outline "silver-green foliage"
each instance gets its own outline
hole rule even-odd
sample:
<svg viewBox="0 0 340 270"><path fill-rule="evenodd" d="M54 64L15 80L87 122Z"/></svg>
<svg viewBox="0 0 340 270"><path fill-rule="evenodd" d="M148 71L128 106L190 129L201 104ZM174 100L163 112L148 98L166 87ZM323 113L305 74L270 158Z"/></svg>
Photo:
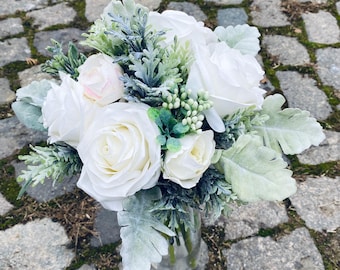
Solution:
<svg viewBox="0 0 340 270"><path fill-rule="evenodd" d="M247 134L239 137L237 141L227 150L222 150L220 159L218 165L224 173L226 179L232 186L233 191L235 192L240 200L248 202L260 200L282 200L295 193L296 189L295 180L291 177L292 172L286 168L287 164L282 158L281 154L268 147L264 146L260 136Z"/></svg>
<svg viewBox="0 0 340 270"><path fill-rule="evenodd" d="M254 125L253 128L263 139L265 145L280 153L289 154L296 154L300 153L308 148L312 145L319 145L324 140L325 136L320 125L315 118L311 117L309 112L295 108L288 108L281 110L281 108L285 101L284 96L277 94L272 96L268 96L264 101L263 108L259 113L262 115L268 115L270 118L261 125Z"/></svg>
<svg viewBox="0 0 340 270"><path fill-rule="evenodd" d="M52 46L48 46L47 49L53 55L52 59L46 61L42 66L42 71L49 73L53 75L58 75L59 71L62 71L68 74L70 74L73 79L75 79L79 76L78 67L84 63L86 59L86 56L78 51L77 47L71 42L69 43L68 48L67 54L63 54L62 44L52 39Z"/></svg>
<svg viewBox="0 0 340 270"><path fill-rule="evenodd" d="M150 210L154 201L160 198L160 194L158 188L151 189L140 192L126 199L124 203L124 210L119 212L118 213L118 222L121 227L120 235L122 240L122 247L120 252L122 257L122 261L124 269L133 270L149 270L152 263L156 263L161 261L162 257L168 254L168 242L165 236L171 237L176 235L172 231L156 218L152 214Z"/></svg>
<svg viewBox="0 0 340 270"><path fill-rule="evenodd" d="M54 182L62 181L65 176L70 176L79 173L82 167L82 163L75 149L65 144L53 144L45 147L35 146L37 147L30 146L32 150L28 155L19 156L18 158L27 164L27 170L23 170L18 178L18 182L25 182L20 191L18 196L19 198L23 195L29 185L35 186L40 183L44 183L45 179L51 178Z"/></svg>
<svg viewBox="0 0 340 270"><path fill-rule="evenodd" d="M43 126L41 107L43 106L43 103L48 92L51 88L51 82L47 80L43 80L41 81L35 81L28 85L24 87L17 90L16 94L17 98L15 102L12 104L12 108L20 122L29 128L43 131L47 130Z"/></svg>

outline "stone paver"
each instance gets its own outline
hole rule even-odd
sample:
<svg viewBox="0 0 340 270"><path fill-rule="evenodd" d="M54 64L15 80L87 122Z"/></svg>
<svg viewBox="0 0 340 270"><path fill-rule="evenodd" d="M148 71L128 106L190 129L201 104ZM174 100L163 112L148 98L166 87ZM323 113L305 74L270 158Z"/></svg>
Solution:
<svg viewBox="0 0 340 270"><path fill-rule="evenodd" d="M18 150L30 143L35 143L39 142L46 141L47 137L47 134L29 129L22 125L15 116L10 118L0 120L0 146L1 144L0 153L0 159L7 157L13 154Z"/></svg>
<svg viewBox="0 0 340 270"><path fill-rule="evenodd" d="M94 227L94 229L98 235L92 237L91 242L91 246L96 247L97 247L116 242L120 240L120 228L118 224L117 218L117 214L118 213L101 208L97 211L96 221Z"/></svg>
<svg viewBox="0 0 340 270"><path fill-rule="evenodd" d="M309 41L318 43L327 44L331 44L335 43L340 42L340 31L335 17L328 12L322 10L317 13L306 13L301 15L304 21Z"/></svg>
<svg viewBox="0 0 340 270"><path fill-rule="evenodd" d="M276 241L269 237L255 237L243 240L232 245L230 249L225 252L227 260L227 269L236 270L236 269L253 270L267 269L274 270L292 270L296 269L309 270L322 270L324 268L321 256L319 252L314 245L313 241L307 229L305 228L300 228L281 238Z"/></svg>
<svg viewBox="0 0 340 270"><path fill-rule="evenodd" d="M0 231L0 269L5 270L11 270L15 269L19 270L62 270L70 264L74 256L73 251L66 248L66 245L70 242L63 227L57 223L51 221L51 219L45 218L46 219L32 221L24 225L20 224L4 231Z"/></svg>
<svg viewBox="0 0 340 270"><path fill-rule="evenodd" d="M231 204L230 207L232 211L230 213L227 217L221 216L217 221L212 223L208 217L205 221L205 225L217 225L223 227L225 232L225 240L232 240L247 237L258 233L260 229L272 228L280 224L288 221L287 213L284 205L274 202L261 201L259 202L251 203L244 205L239 206L236 204Z"/></svg>
<svg viewBox="0 0 340 270"><path fill-rule="evenodd" d="M57 82L57 79L52 76L49 74L41 71L41 65L37 65L20 72L18 72L18 75L20 82L21 87L27 86L29 84L34 81L40 81L44 79L49 80L53 80L51 81Z"/></svg>
<svg viewBox="0 0 340 270"><path fill-rule="evenodd" d="M10 89L9 81L5 78L0 78L0 105L5 104L7 104L15 100L16 96L14 92Z"/></svg>
<svg viewBox="0 0 340 270"><path fill-rule="evenodd" d="M307 76L304 76L295 71L279 71L275 73L279 80L281 88L288 102L288 106L294 108L298 108L309 111L313 117L319 120L324 120L329 116L332 111L332 109L328 102L327 96L323 91L316 87L316 81L312 79Z"/></svg>
<svg viewBox="0 0 340 270"><path fill-rule="evenodd" d="M45 48L52 45L51 40L52 39L56 40L61 43L63 44L63 51L66 52L68 47L69 42L71 41L76 44L77 48L81 51L84 51L84 47L80 45L79 46L79 42L85 39L82 35L84 31L79 29L73 28L68 28L64 29L49 31L43 31L36 34L34 40L34 45L37 49L40 54L51 57L51 54Z"/></svg>
<svg viewBox="0 0 340 270"><path fill-rule="evenodd" d="M317 231L328 231L332 232L340 227L340 177L333 178L325 177L320 177L316 178L306 178L308 179L298 185L298 190L290 199L300 217L306 222L306 226Z"/></svg>
<svg viewBox="0 0 340 270"><path fill-rule="evenodd" d="M263 44L266 49L271 56L276 59L278 59L274 61L279 63L278 64L295 66L300 65L305 65L310 63L310 58L308 54L307 50L303 45L298 42L297 38L281 36L282 35L267 35L263 37Z"/></svg>
<svg viewBox="0 0 340 270"><path fill-rule="evenodd" d="M325 49L320 49L316 50L317 66L317 72L320 78L325 85L329 85L335 88L335 89L340 95L340 48L323 48Z"/></svg>
<svg viewBox="0 0 340 270"><path fill-rule="evenodd" d="M227 9L222 9L218 10L217 15L217 22L219 26L223 26L226 27L230 25L235 26L239 24L246 24L248 20L248 16L243 8L229 8Z"/></svg>
<svg viewBox="0 0 340 270"><path fill-rule="evenodd" d="M18 34L23 32L24 30L21 19L19 18L10 18L0 21L0 39L1 39L7 36L14 35Z"/></svg>
<svg viewBox="0 0 340 270"><path fill-rule="evenodd" d="M30 48L28 47L28 43L26 38L22 37L24 38L16 38L5 40L4 42L0 42L0 67L15 61L24 61L31 56Z"/></svg>
<svg viewBox="0 0 340 270"><path fill-rule="evenodd" d="M313 146L297 156L300 162L304 164L316 165L319 164L334 161L340 160L340 133L334 131L324 130L325 136L326 134L326 139L317 147Z"/></svg>
<svg viewBox="0 0 340 270"><path fill-rule="evenodd" d="M254 0L251 5L250 8L251 10L250 15L252 18L252 23L258 26L267 27L279 26L283 26L290 25L290 21L289 23L288 18L281 10L281 1L279 0L265 0L267 1L259 0Z"/></svg>
<svg viewBox="0 0 340 270"><path fill-rule="evenodd" d="M184 12L191 16L193 16L196 20L200 21L204 21L208 18L207 17L204 12L200 9L200 7L192 3L184 2L170 2L168 6L167 5L167 9L172 10L176 10Z"/></svg>
<svg viewBox="0 0 340 270"><path fill-rule="evenodd" d="M0 16L13 14L17 11L28 11L40 8L45 7L48 5L49 0L38 0L40 1L34 0L28 0L22 1L18 0L20 1L11 1L10 5L9 2L5 1L0 1Z"/></svg>
<svg viewBox="0 0 340 270"><path fill-rule="evenodd" d="M210 3L208 2L212 2L216 4L226 5L230 5L241 4L243 0L205 0L205 2Z"/></svg>
<svg viewBox="0 0 340 270"><path fill-rule="evenodd" d="M3 196L0 192L0 216L4 215L13 208L13 205L8 202Z"/></svg>
<svg viewBox="0 0 340 270"><path fill-rule="evenodd" d="M33 11L27 13L27 16L32 18L34 19L33 26L36 26L40 30L44 29L51 26L59 24L67 24L71 23L74 19L76 15L76 13L74 9L70 7L65 3L61 3L56 5L42 9Z"/></svg>

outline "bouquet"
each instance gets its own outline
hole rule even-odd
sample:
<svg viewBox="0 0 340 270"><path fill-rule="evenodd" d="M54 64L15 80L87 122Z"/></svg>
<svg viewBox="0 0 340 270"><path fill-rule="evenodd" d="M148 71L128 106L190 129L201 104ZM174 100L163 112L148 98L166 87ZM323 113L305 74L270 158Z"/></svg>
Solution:
<svg viewBox="0 0 340 270"><path fill-rule="evenodd" d="M80 53L74 44L70 43L67 54L63 53L61 44L56 41L48 49L54 56L43 65L43 70L58 77L59 83L46 80L35 82L17 91L17 98L12 107L20 121L31 128L48 132L48 146L32 147L30 154L18 157L26 162L28 168L19 176L18 181L24 181L20 197L28 186L43 183L47 177L60 182L65 176L80 173L77 186L98 201L104 208L118 212L122 243L121 254L124 269L150 269L152 264L160 262L163 256L168 254L174 259L173 247L178 243L185 246L190 254L190 238L187 233L198 228L192 214L197 210L216 218L226 211L230 201L284 200L296 191L296 183L282 156L300 153L312 145L318 145L324 138L321 126L307 111L293 108L282 108L286 100L281 94L268 95L259 85L265 74L255 58L259 50L259 30L248 25L218 27L213 31L183 12L175 11L153 12L131 0L118 1L113 0L105 9L100 19L93 23L82 44L95 49L89 56Z"/></svg>

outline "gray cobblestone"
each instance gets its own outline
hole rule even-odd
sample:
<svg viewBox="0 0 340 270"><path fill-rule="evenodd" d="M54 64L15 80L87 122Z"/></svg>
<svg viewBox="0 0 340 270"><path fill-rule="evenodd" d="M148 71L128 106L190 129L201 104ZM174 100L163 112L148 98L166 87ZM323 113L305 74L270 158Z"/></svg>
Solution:
<svg viewBox="0 0 340 270"><path fill-rule="evenodd" d="M328 12L321 10L317 13L306 13L301 15L304 21L309 41L324 44L331 44L335 43L340 42L340 31L335 17L334 17Z"/></svg>
<svg viewBox="0 0 340 270"><path fill-rule="evenodd" d="M76 15L76 13L73 8L69 7L66 3L61 3L51 7L47 7L43 9L32 11L27 13L27 17L31 17L34 19L33 26L37 26L39 30L45 29L45 28L59 24L68 24L73 21Z"/></svg>
<svg viewBox="0 0 340 270"><path fill-rule="evenodd" d="M24 225L20 224L4 231L0 231L0 269L5 270L19 269L50 270L63 270L70 264L75 254L65 246L69 243L69 240L64 229L60 224L52 222L50 219L46 218L45 219L32 221Z"/></svg>
<svg viewBox="0 0 340 270"><path fill-rule="evenodd" d="M4 215L13 208L13 205L8 202L0 192L0 216Z"/></svg>
<svg viewBox="0 0 340 270"><path fill-rule="evenodd" d="M303 228L298 228L290 234L283 237L276 241L269 237L255 237L243 240L232 245L230 249L225 252L227 260L227 269L235 269L257 270L261 269L282 270L304 269L307 270L322 270L324 268L321 256L319 252L314 245L313 241L307 229Z"/></svg>
<svg viewBox="0 0 340 270"><path fill-rule="evenodd" d="M233 26L240 24L246 24L248 20L248 16L243 8L229 8L227 9L222 9L218 10L217 15L217 21L219 26L223 26L226 27L230 25Z"/></svg>
<svg viewBox="0 0 340 270"><path fill-rule="evenodd" d="M244 1L242 0L205 0L205 2L210 3L208 2L212 2L216 4L227 5L241 4Z"/></svg>
<svg viewBox="0 0 340 270"><path fill-rule="evenodd" d="M39 81L44 79L51 80L56 82L57 81L54 77L47 73L41 71L41 65L37 65L18 73L18 75L20 82L21 87L27 86L29 84L34 81Z"/></svg>
<svg viewBox="0 0 340 270"><path fill-rule="evenodd" d="M313 146L297 156L300 162L304 164L316 165L328 162L340 160L340 133L334 131L324 130L325 136L326 134L326 139L317 147Z"/></svg>
<svg viewBox="0 0 340 270"><path fill-rule="evenodd" d="M9 81L5 78L0 78L0 105L7 104L15 100L16 96L14 92L10 89Z"/></svg>
<svg viewBox="0 0 340 270"><path fill-rule="evenodd" d="M285 207L284 205L276 202L261 201L238 206L237 204L231 204L230 207L232 211L230 213L227 217L221 216L217 221L212 223L208 216L204 221L205 225L216 225L220 226L224 228L225 236L225 240L232 240L240 238L244 238L258 233L260 229L272 228L280 224L287 222L288 218Z"/></svg>
<svg viewBox="0 0 340 270"><path fill-rule="evenodd" d="M28 48L28 43L26 38L22 37L23 38L16 38L8 39L3 42L0 42L0 67L12 62L19 61L25 61L27 57L31 57L31 54L29 46Z"/></svg>
<svg viewBox="0 0 340 270"><path fill-rule="evenodd" d="M340 48L323 48L325 49L320 49L316 50L317 66L317 72L320 77L320 78L325 85L328 85L334 87L336 91L340 94Z"/></svg>
<svg viewBox="0 0 340 270"><path fill-rule="evenodd" d="M17 11L28 11L36 9L45 7L47 6L49 1L47 0L18 0L16 1L11 1L10 5L9 2L5 1L0 1L0 16L13 14Z"/></svg>
<svg viewBox="0 0 340 270"><path fill-rule="evenodd" d="M269 53L273 58L277 64L298 66L296 65L305 65L309 63L310 59L307 50L303 45L298 42L297 38L283 36L277 35L268 35L263 37L263 44Z"/></svg>
<svg viewBox="0 0 340 270"><path fill-rule="evenodd" d="M200 21L204 21L208 18L207 17L204 12L200 9L200 7L192 3L186 2L170 2L168 6L167 5L167 9L174 10L182 11L186 13L191 16L193 16L196 20Z"/></svg>
<svg viewBox="0 0 340 270"><path fill-rule="evenodd" d="M84 40L84 37L81 36L84 31L74 28L65 28L67 29L63 29L51 31L43 31L36 34L34 40L34 45L37 49L42 55L51 57L51 55L46 49L47 46L51 46L51 39L57 40L57 41L62 43L63 45L63 51L66 52L69 41L71 41L76 44L78 48L80 51L84 51L85 49L83 46L79 45L79 41Z"/></svg>
<svg viewBox="0 0 340 270"><path fill-rule="evenodd" d="M290 25L290 21L289 23L287 16L281 11L281 0L265 0L267 1L259 0L254 0L250 6L251 10L250 15L252 18L252 23L258 26L267 27L279 26L283 26Z"/></svg>
<svg viewBox="0 0 340 270"><path fill-rule="evenodd" d="M13 154L18 150L24 147L26 144L40 142L47 139L47 135L41 132L38 132L27 128L22 124L18 121L16 117L13 117L0 120L0 146L1 144L0 153L0 159L7 157Z"/></svg>
<svg viewBox="0 0 340 270"><path fill-rule="evenodd" d="M23 32L24 30L21 19L19 18L10 18L0 21L0 39L1 39L7 36L14 35L18 34Z"/></svg>
<svg viewBox="0 0 340 270"><path fill-rule="evenodd" d="M297 72L293 71L279 71L275 73L279 79L281 88L284 94L287 99L289 107L298 108L309 111L313 117L317 119L322 120L326 119L331 113L332 109L328 102L327 96L323 91L316 87L316 81L312 79L307 76L303 76Z"/></svg>
<svg viewBox="0 0 340 270"><path fill-rule="evenodd" d="M290 199L300 217L306 222L306 226L317 231L328 231L332 232L340 227L340 177L333 178L325 177L319 177L317 178L307 178L307 180L301 183L299 183L297 192Z"/></svg>

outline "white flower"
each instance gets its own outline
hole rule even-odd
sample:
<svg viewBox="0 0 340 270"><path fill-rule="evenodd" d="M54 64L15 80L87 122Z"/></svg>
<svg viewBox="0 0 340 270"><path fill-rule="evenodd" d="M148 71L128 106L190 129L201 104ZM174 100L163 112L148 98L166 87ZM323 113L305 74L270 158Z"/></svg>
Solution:
<svg viewBox="0 0 340 270"><path fill-rule="evenodd" d="M260 83L264 73L261 67L253 56L247 55L243 55L237 50L229 48L225 42L220 42L206 46L197 46L197 52L200 51L200 54L195 54L195 60L190 69L186 87L196 93L203 90L209 92L210 98L213 102L213 108L222 119L225 116L233 113L239 109L253 105L260 109L264 99L262 95L266 92L259 87ZM212 127L218 119L212 117L211 111L206 114L207 120Z"/></svg>
<svg viewBox="0 0 340 270"><path fill-rule="evenodd" d="M94 101L99 105L102 106L112 103L120 99L123 95L123 88L124 90L123 82L119 79L123 74L121 67L117 64L113 62L112 58L104 54L99 53L91 56L78 68L79 74L78 80L80 84L84 86L84 92L85 96Z"/></svg>
<svg viewBox="0 0 340 270"><path fill-rule="evenodd" d="M188 41L192 44L207 44L217 42L217 37L215 33L209 28L205 27L203 22L198 22L194 17L190 16L185 13L180 11L171 10L167 10L161 13L155 12L149 12L148 23L152 28L161 31L166 31L165 38L166 36L166 44L171 44L174 42L174 38L176 35L179 42L184 43Z"/></svg>
<svg viewBox="0 0 340 270"><path fill-rule="evenodd" d="M77 146L82 132L94 114L96 109L90 101L83 96L84 89L80 84L64 73L60 72L59 74L62 82L60 86L52 83L52 88L48 93L42 108L43 123L45 128L48 128L49 143L53 143L59 141L63 141L74 147Z"/></svg>
<svg viewBox="0 0 340 270"><path fill-rule="evenodd" d="M256 27L252 27L246 24L240 25L224 27L220 26L216 27L214 31L218 37L220 41L226 42L229 47L239 50L243 54L248 54L254 56L256 56L260 49L259 39L260 35L259 31Z"/></svg>
<svg viewBox="0 0 340 270"><path fill-rule="evenodd" d="M117 102L104 107L96 116L97 121L93 121L93 123L86 132L79 144L77 149L83 164L82 172L79 180L77 186L101 203L106 209L117 211L122 210L122 200L128 196L135 194L138 190L152 188L157 182L160 174L161 158L161 153L160 144L157 143L156 138L159 134L158 126L148 117L147 112L149 106L141 103L121 103Z"/></svg>
<svg viewBox="0 0 340 270"><path fill-rule="evenodd" d="M202 134L188 135L180 139L181 145L181 149L176 152L167 151L165 157L163 167L163 177L172 181L180 185L184 188L193 188L199 181L199 180L210 165L212 156L213 156L215 149L215 142L213 138L213 132L210 130L202 132Z"/></svg>

